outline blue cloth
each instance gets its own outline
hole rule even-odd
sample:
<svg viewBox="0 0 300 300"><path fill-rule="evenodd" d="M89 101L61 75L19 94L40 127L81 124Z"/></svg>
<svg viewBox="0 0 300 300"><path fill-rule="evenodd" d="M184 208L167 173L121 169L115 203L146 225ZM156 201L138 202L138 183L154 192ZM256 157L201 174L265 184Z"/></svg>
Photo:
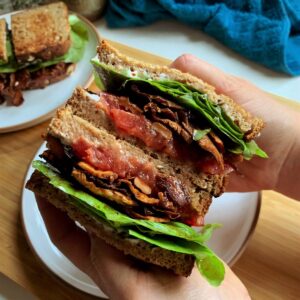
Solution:
<svg viewBox="0 0 300 300"><path fill-rule="evenodd" d="M222 1L206 0L130 0L124 1L110 0L106 15L106 19L109 26L113 28L121 27L142 26L153 23L158 20L174 18L201 30L215 38L227 46L248 58L264 65L274 70L284 72L294 76L300 74L300 0L226 0Z"/></svg>

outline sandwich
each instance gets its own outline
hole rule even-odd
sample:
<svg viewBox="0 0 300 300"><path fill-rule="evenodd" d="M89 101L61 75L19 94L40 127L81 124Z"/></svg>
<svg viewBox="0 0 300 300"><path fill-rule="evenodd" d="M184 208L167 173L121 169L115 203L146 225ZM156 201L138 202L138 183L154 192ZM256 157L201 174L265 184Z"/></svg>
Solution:
<svg viewBox="0 0 300 300"><path fill-rule="evenodd" d="M24 101L22 91L25 90L43 88L52 83L58 82L71 74L75 68L75 64L82 58L85 44L88 38L88 34L83 22L74 15L69 16L67 6L61 2L51 4L19 12L11 16L11 30L8 30L4 19L0 19L0 102L6 101L12 105L19 105Z"/></svg>
<svg viewBox="0 0 300 300"><path fill-rule="evenodd" d="M213 88L196 77L165 66L157 66L137 61L120 53L103 40L98 48L98 57L92 60L94 66L96 82L101 89L100 93L93 93L78 87L64 107L59 109L50 124L45 135L47 150L41 155L42 161L38 160L33 163L35 170L26 186L36 194L68 214L73 219L112 246L137 259L168 269L181 276L189 276L195 264L202 275L213 285L218 286L224 278L224 265L206 244L218 224L205 224L205 216L213 198L221 195L224 191L228 174L235 170L237 163L255 156L268 157L253 140L263 128L263 121L251 115L226 96L216 94Z"/></svg>

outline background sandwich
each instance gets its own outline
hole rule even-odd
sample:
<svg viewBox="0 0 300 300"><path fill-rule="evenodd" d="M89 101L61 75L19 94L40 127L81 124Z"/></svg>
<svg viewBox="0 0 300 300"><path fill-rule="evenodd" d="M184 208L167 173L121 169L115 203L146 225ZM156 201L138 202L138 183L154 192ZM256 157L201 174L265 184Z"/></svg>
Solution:
<svg viewBox="0 0 300 300"><path fill-rule="evenodd" d="M224 265L205 244L218 224L204 226L204 217L214 196L218 196L224 191L227 174L234 170L236 163L244 158L249 159L254 155L267 156L253 141L263 126L262 120L253 117L227 97L216 94L212 88L195 77L167 67L159 67L139 62L122 55L103 40L98 49L98 58L93 60L97 81L104 91L96 95L78 88L64 108L60 109L52 120L46 133L47 149L42 156L47 163L39 161L34 162L35 171L26 187L45 198L108 243L124 252L144 261L167 268L179 275L188 276L191 272L195 262L202 275L213 285L220 285L224 276ZM200 234L190 226L202 226Z"/></svg>
<svg viewBox="0 0 300 300"><path fill-rule="evenodd" d="M68 9L64 3L58 2L11 15L11 30L7 30L5 19L0 20L0 102L8 101L9 104L20 105L23 101L22 90L41 88L45 87L50 84L61 80L70 75L74 69L76 64L82 57L84 50L84 45L88 39L88 35L84 25L75 15L68 15Z"/></svg>

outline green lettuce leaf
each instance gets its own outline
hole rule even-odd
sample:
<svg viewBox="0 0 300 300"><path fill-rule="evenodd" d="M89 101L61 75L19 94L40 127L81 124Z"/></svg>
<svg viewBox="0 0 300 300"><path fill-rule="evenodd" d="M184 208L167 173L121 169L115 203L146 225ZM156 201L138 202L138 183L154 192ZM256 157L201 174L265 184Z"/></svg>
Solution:
<svg viewBox="0 0 300 300"><path fill-rule="evenodd" d="M81 209L88 212L94 217L109 225L119 232L128 236L134 236L162 248L177 252L191 254L195 256L198 268L201 273L211 284L216 285L220 284L224 278L220 275L223 267L219 265L219 260L211 250L204 245L210 238L214 229L221 226L218 224L209 224L203 227L201 232L199 233L192 228L184 224L179 222L159 223L146 220L134 219L114 209L105 203L86 192L77 188L70 182L61 177L56 170L47 164L41 161L33 161L33 167L39 171L50 180L49 182L56 188L71 196L69 201L73 205L75 205ZM201 266L200 260L203 260L206 266ZM210 270L210 268L216 268L219 270Z"/></svg>
<svg viewBox="0 0 300 300"><path fill-rule="evenodd" d="M193 139L194 141L198 141L200 140L212 130L210 129L206 129L202 130L198 129L196 130L194 130L193 135Z"/></svg>
<svg viewBox="0 0 300 300"><path fill-rule="evenodd" d="M2 63L0 63L0 73L12 72L16 72L15 71L17 67L17 62L16 62L12 48L11 38L11 34L9 32L7 35L6 45L7 57L8 58L7 61L2 61Z"/></svg>
<svg viewBox="0 0 300 300"><path fill-rule="evenodd" d="M6 62L8 62L11 55L12 50L11 47L9 35L7 33L6 42L6 51L8 60L7 61L5 60L0 59L0 66L6 64L8 63Z"/></svg>
<svg viewBox="0 0 300 300"><path fill-rule="evenodd" d="M225 274L225 270L224 266L222 262L207 246L196 243L189 241L180 240L175 238L175 239L158 236L150 237L130 229L128 234L130 235L167 250L173 251L186 254L194 255L196 259L196 264L199 271L207 280L211 285L215 286L219 286L223 280Z"/></svg>
<svg viewBox="0 0 300 300"><path fill-rule="evenodd" d="M12 51L11 42L9 42L9 47L10 51L9 60L6 64L0 66L0 73L11 73L24 68L27 67L31 72L36 71L44 67L50 66L56 64L60 62L71 63L77 63L83 57L85 45L88 40L88 32L85 24L78 17L74 15L69 15L69 21L71 28L71 45L67 53L62 56L56 57L51 60L45 61L41 61L37 60L30 63L20 64L17 63Z"/></svg>
<svg viewBox="0 0 300 300"><path fill-rule="evenodd" d="M125 71L124 74L123 74L114 70L113 68L100 62L99 61L97 57L95 57L91 59L91 64L92 62L95 72L93 73L97 74L96 78L96 83L101 90L112 91L117 91L122 85L126 80L130 78L128 74Z"/></svg>
<svg viewBox="0 0 300 300"><path fill-rule="evenodd" d="M243 140L244 134L240 129L225 113L220 106L216 105L209 100L207 95L185 84L172 80L153 80L147 79L147 73L138 73L133 77L129 69L117 70L107 65L102 63L96 58L90 60L94 66L95 72L98 73L97 82L108 91L125 90L134 84L146 89L157 94L165 96L175 102L191 110L205 118L209 123L211 127L227 137L231 142L236 145L231 151L235 153L242 153L245 159L250 159L254 155L266 158L269 156L253 141L247 142Z"/></svg>

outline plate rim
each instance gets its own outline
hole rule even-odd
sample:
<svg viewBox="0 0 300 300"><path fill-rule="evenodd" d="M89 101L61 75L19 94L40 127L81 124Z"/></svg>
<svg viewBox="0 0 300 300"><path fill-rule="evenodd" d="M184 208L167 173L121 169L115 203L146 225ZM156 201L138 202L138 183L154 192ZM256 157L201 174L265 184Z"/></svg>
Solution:
<svg viewBox="0 0 300 300"><path fill-rule="evenodd" d="M67 281L51 270L41 257L37 252L32 243L28 233L26 229L24 217L24 195L27 176L32 163L34 159L37 155L42 147L42 146L46 144L45 142L42 142L37 149L31 159L27 165L26 173L23 178L23 181L21 197L21 220L23 231L25 235L26 240L30 248L33 253L38 259L41 264L53 275L60 280L70 286L84 293L98 297L100 299L106 299L89 292L83 290ZM244 240L239 249L236 253L230 260L227 264L231 269L236 262L237 262L244 252L246 248L254 233L259 217L261 209L262 195L262 191L257 191L257 196L256 203L255 214L253 218L251 226L248 232L245 236ZM50 238L51 244L52 242Z"/></svg>
<svg viewBox="0 0 300 300"><path fill-rule="evenodd" d="M55 111L64 104L63 104L37 118L20 124L3 127L0 127L0 134L5 133L7 133L17 131L31 127L35 125L37 125L47 120L53 115L54 115ZM69 15L74 14L86 24L88 25L95 35L97 39L98 44L101 42L102 38L95 25L85 17L73 11L69 10ZM85 83L83 84L83 88L87 88L93 83L94 77L93 72L87 79ZM1 18L4 18L6 16L10 16L16 13L18 13L26 10L24 8L23 10L19 10L11 12L1 15Z"/></svg>
<svg viewBox="0 0 300 300"><path fill-rule="evenodd" d="M246 249L247 246L253 236L254 233L257 225L261 209L262 197L262 191L256 191L257 193L257 202L255 214L250 228L248 233L245 237L245 239L241 246L240 247L239 251L236 253L234 257L232 257L228 264L229 267L232 268L242 255Z"/></svg>

